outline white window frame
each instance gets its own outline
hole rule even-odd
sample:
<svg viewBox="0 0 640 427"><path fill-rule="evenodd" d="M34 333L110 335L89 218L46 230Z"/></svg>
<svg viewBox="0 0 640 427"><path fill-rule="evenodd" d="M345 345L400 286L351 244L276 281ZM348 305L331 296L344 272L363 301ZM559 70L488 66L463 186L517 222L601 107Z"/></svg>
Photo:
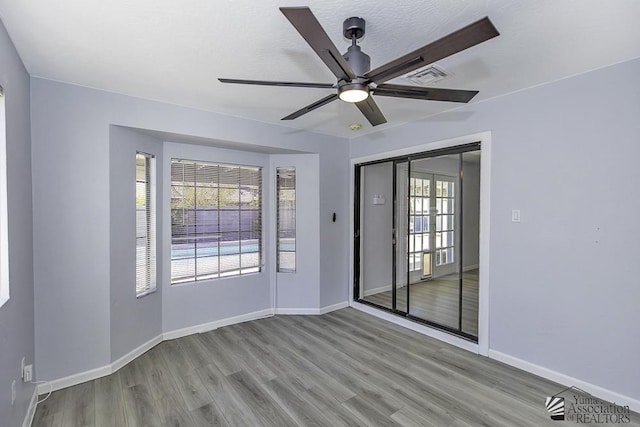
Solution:
<svg viewBox="0 0 640 427"><path fill-rule="evenodd" d="M296 216L297 210L296 177L296 167L276 167L276 246L277 250L276 261L276 268L278 273L295 273L297 268L297 252L296 248L297 230L297 225ZM292 191L293 197L293 228L283 229L280 214L280 209L282 201L281 196L280 178L281 174L293 174L293 188L287 188L283 189ZM280 234L283 231L293 231L293 237L288 239L292 240L293 249L283 249ZM293 267L283 267L286 263L281 263L282 258L287 255L292 263Z"/></svg>
<svg viewBox="0 0 640 427"><path fill-rule="evenodd" d="M434 175L434 195L436 203L436 209L434 219L434 234L435 242L433 246L435 259L435 266L440 267L455 263L456 259L456 235L458 231L456 224L457 210L458 208L456 196L458 189L458 183L454 177L442 175ZM452 185L453 189L452 195L447 190L447 196L442 195L438 196L437 192L438 182ZM453 200L453 212L440 212L437 208L449 200ZM446 217L451 217L452 223L452 228L445 228L443 222ZM444 244L447 233L451 233L451 244ZM437 230L439 221L441 225L441 229ZM442 191L445 190L441 185ZM437 245L440 240L440 246ZM440 239L437 238L439 233ZM447 255L451 252L451 256Z"/></svg>
<svg viewBox="0 0 640 427"><path fill-rule="evenodd" d="M156 171L155 164L156 160L154 155L137 150L136 155L136 161L138 156L144 156L146 160L146 166L148 169L145 177L146 179L145 183L147 187L145 193L149 195L145 205L146 229L146 244L149 255L144 260L148 263L143 267L147 269L149 280L148 286L139 286L137 273L138 267L138 251L136 242L136 278L135 280L136 298L140 298L150 294L157 290L157 274L156 237L157 233L156 222L156 215L157 211L156 204ZM137 198L138 197L137 190L138 179L135 173L136 193L135 207L136 217L136 241L138 227L137 220L138 215Z"/></svg>
<svg viewBox="0 0 640 427"><path fill-rule="evenodd" d="M430 174L419 173L410 177L414 184L410 185L410 198L409 205L410 215L409 248L409 267L410 271L424 271L424 253L432 252L431 237L432 233L431 226L431 205L430 201L432 196L432 178ZM428 181L429 193L428 197L424 195L424 183ZM422 190L420 194L417 194L417 183L419 179L422 184ZM421 225L420 232L416 230L417 218L421 218ZM421 209L420 213L416 212L417 200L421 200ZM426 216L429 220L428 227L425 229L423 220ZM420 246L414 243L418 240L417 236L420 236ZM411 219L413 219L413 225L411 225Z"/></svg>
<svg viewBox="0 0 640 427"><path fill-rule="evenodd" d="M0 308L10 299L9 273L8 214L7 187L7 161L6 138L6 110L4 89L0 85Z"/></svg>

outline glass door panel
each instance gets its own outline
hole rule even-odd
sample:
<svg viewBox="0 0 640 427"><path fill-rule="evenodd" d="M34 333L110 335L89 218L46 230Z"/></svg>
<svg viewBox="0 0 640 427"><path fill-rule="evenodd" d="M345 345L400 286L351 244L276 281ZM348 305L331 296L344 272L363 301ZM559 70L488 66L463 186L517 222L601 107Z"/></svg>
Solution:
<svg viewBox="0 0 640 427"><path fill-rule="evenodd" d="M415 210L415 199L408 197L409 183L410 185L408 162L405 161L401 162L396 162L395 186L394 232L395 242L394 255L395 259L396 297L396 302L395 309L403 313L408 313L408 303L407 272L414 268L416 261L413 255L415 248L415 241L412 237L416 224L413 216L409 216L408 212ZM415 183L411 181L412 186Z"/></svg>
<svg viewBox="0 0 640 427"><path fill-rule="evenodd" d="M449 155L415 160L411 162L411 174L410 199L415 200L414 209L408 217L413 218L414 228L409 234L409 239L414 241L413 246L409 245L409 257L416 260L413 264L409 263L409 315L453 329L459 329L459 277L457 273L456 216L456 200L459 169L459 154Z"/></svg>
<svg viewBox="0 0 640 427"><path fill-rule="evenodd" d="M480 150L461 153L463 174L462 187L462 200L463 208L461 212L462 224L461 223L462 233L461 245L462 269L461 328L462 332L475 336L478 334L478 303L479 275L479 242L480 210Z"/></svg>
<svg viewBox="0 0 640 427"><path fill-rule="evenodd" d="M393 248L393 217L394 213L393 192L393 161L361 166L360 171L360 275L359 298L386 308L393 309L393 261L394 257Z"/></svg>

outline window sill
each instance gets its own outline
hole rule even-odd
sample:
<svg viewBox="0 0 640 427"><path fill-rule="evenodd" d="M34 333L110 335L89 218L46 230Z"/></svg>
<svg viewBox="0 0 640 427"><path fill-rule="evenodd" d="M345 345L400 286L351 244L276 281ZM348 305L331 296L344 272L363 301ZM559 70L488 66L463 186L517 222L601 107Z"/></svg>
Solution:
<svg viewBox="0 0 640 427"><path fill-rule="evenodd" d="M214 283L230 279L238 279L246 277L250 277L262 274L263 270L260 271L247 273L239 275L232 275L205 279L188 281L183 281L175 283L171 283L169 287L182 287L182 286Z"/></svg>
<svg viewBox="0 0 640 427"><path fill-rule="evenodd" d="M139 299L152 294L156 292L157 292L157 287L153 289L152 289L136 295L136 299Z"/></svg>

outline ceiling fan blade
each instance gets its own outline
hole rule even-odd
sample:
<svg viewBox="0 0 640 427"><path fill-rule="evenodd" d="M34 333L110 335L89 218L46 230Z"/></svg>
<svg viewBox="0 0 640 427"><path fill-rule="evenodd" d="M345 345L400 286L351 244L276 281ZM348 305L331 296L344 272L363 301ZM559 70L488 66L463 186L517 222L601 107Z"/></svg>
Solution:
<svg viewBox="0 0 640 427"><path fill-rule="evenodd" d="M376 87L374 90L375 95L392 97L405 98L424 100L443 101L468 103L479 91L438 88L419 87L391 84L383 84Z"/></svg>
<svg viewBox="0 0 640 427"><path fill-rule="evenodd" d="M366 73L365 77L371 81L379 84L424 66L430 64L490 39L499 35L499 33L487 16L478 21L452 33L438 40Z"/></svg>
<svg viewBox="0 0 640 427"><path fill-rule="evenodd" d="M307 113L327 104L337 99L339 95L335 94L332 94L319 100L291 114L281 119L282 120L292 120L297 118Z"/></svg>
<svg viewBox="0 0 640 427"><path fill-rule="evenodd" d="M376 126L387 122L387 121L383 114L371 96L369 96L366 100L356 103L355 104L371 124L372 126Z"/></svg>
<svg viewBox="0 0 640 427"><path fill-rule="evenodd" d="M217 79L223 83L243 84L254 85L276 86L293 87L316 88L333 88L336 86L333 84L317 83L295 82L270 81L254 80L230 79L222 78Z"/></svg>
<svg viewBox="0 0 640 427"><path fill-rule="evenodd" d="M350 80L356 77L351 67L342 56L321 25L308 7L281 7L280 10L331 71L339 80Z"/></svg>

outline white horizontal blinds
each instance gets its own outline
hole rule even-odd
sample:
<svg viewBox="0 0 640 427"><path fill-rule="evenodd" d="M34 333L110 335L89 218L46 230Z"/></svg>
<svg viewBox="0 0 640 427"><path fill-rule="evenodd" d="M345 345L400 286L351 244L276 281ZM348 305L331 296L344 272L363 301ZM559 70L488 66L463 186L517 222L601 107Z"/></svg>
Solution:
<svg viewBox="0 0 640 427"><path fill-rule="evenodd" d="M136 153L136 274L136 295L140 297L156 289L156 219L154 189L154 164L155 160L154 156L143 153Z"/></svg>
<svg viewBox="0 0 640 427"><path fill-rule="evenodd" d="M260 271L261 267L262 239L262 201L261 197L262 181L261 168L240 167L239 170L239 195L240 217L239 226L240 240L240 264L242 274Z"/></svg>
<svg viewBox="0 0 640 427"><path fill-rule="evenodd" d="M0 308L9 298L9 274L8 239L7 188L7 170L6 147L6 133L5 100L3 87L0 85Z"/></svg>
<svg viewBox="0 0 640 427"><path fill-rule="evenodd" d="M171 198L172 232L171 279L172 284L244 274L261 271L261 255L262 217L261 213L262 169L257 167L221 164L173 159L171 165Z"/></svg>
<svg viewBox="0 0 640 427"><path fill-rule="evenodd" d="M294 167L281 167L277 169L277 272L296 272L296 179Z"/></svg>
<svg viewBox="0 0 640 427"><path fill-rule="evenodd" d="M195 165L191 163L184 163L172 160L171 169L171 269L171 283L177 283L194 280L195 276L195 242L193 238L195 231L194 223L195 213Z"/></svg>

